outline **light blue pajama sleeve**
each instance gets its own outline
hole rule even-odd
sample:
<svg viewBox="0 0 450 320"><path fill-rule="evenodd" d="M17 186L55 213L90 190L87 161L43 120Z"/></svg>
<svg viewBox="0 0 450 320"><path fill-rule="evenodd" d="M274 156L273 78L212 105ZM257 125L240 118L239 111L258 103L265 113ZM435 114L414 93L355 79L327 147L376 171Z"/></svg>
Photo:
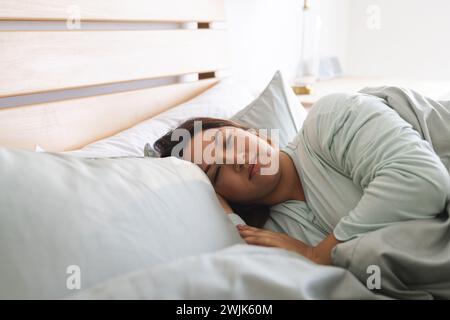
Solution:
<svg viewBox="0 0 450 320"><path fill-rule="evenodd" d="M292 237L305 243L314 246L321 242L328 235L325 229L318 223L317 218L304 201L293 200L289 200L270 207L270 215L263 228L276 232L285 233Z"/></svg>
<svg viewBox="0 0 450 320"><path fill-rule="evenodd" d="M320 159L353 181L355 185L363 190L362 196L353 209L340 219L334 229L334 235L338 240L345 241L367 232L373 231L400 221L431 218L443 211L450 189L446 169L427 141L423 140L417 132L381 99L366 95L360 94L343 97L338 95L334 98L342 99L343 103L335 105L335 109L324 112L329 97L316 105L314 126L307 126L304 133L306 137L310 136L310 141L315 141L310 146Z"/></svg>

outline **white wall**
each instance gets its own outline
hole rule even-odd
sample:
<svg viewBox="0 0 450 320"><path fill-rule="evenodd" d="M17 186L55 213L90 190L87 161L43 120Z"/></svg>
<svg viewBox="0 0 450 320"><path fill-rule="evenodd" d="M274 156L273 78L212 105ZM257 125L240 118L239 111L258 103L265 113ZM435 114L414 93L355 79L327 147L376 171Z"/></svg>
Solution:
<svg viewBox="0 0 450 320"><path fill-rule="evenodd" d="M288 80L293 79L300 52L300 29L301 1L297 0L226 0L226 8L229 45L233 75L255 94L263 88L277 69L281 70Z"/></svg>
<svg viewBox="0 0 450 320"><path fill-rule="evenodd" d="M280 69L289 83L293 82L300 56L301 33L303 0L226 0L226 4L229 45L233 68L233 75L245 85L255 94L261 90L276 70ZM346 68L348 28L349 0L309 0L312 6L319 5L322 22L320 50L322 56L339 56L343 67Z"/></svg>
<svg viewBox="0 0 450 320"><path fill-rule="evenodd" d="M347 72L351 74L414 78L438 80L443 79L450 80L450 1L446 0L351 0L351 4L349 16L349 25L347 65ZM368 16L366 12L369 5L377 5L380 10L380 30L370 30L366 25Z"/></svg>
<svg viewBox="0 0 450 320"><path fill-rule="evenodd" d="M320 51L322 56L338 55L345 73L351 75L414 78L436 80L450 80L450 0L309 0L312 6L319 4L323 25L321 33ZM293 81L300 52L301 14L302 0L226 0L229 32L229 43L235 75L255 93L259 92L276 69L282 70L288 81ZM367 9L374 5L380 8L380 29L368 29L367 24L369 17Z"/></svg>
<svg viewBox="0 0 450 320"><path fill-rule="evenodd" d="M348 49L349 26L348 22L350 10L350 0L310 0L313 6L316 2L320 7L320 14L322 22L322 25L320 41L320 55L324 57L329 56L338 56L344 71L347 67L348 63L347 59L348 55Z"/></svg>

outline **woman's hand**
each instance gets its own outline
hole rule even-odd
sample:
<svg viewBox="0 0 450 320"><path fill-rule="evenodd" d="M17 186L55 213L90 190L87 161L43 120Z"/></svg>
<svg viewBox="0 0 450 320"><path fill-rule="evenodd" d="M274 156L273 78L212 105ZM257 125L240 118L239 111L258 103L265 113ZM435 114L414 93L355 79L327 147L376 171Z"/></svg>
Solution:
<svg viewBox="0 0 450 320"><path fill-rule="evenodd" d="M225 213L230 214L228 213L233 213L233 209L230 207L228 203L220 194L216 193L216 195L219 201L225 212Z"/></svg>
<svg viewBox="0 0 450 320"><path fill-rule="evenodd" d="M245 225L238 225L237 227L239 232L241 236L248 244L280 248L296 252L310 259L311 259L313 247L306 244L283 233L278 233L263 229L256 228Z"/></svg>
<svg viewBox="0 0 450 320"><path fill-rule="evenodd" d="M339 242L334 236L333 234L330 235L315 247L307 245L303 242L286 235L288 234L273 232L268 230L255 228L245 225L238 225L237 227L242 238L249 244L280 248L299 253L314 262L325 265L331 265L331 251Z"/></svg>

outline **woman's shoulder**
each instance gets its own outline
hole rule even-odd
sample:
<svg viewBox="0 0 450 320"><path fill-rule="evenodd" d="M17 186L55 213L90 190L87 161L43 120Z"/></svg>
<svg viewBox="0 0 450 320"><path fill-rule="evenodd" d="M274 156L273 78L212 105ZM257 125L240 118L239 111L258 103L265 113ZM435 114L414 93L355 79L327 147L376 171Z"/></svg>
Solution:
<svg viewBox="0 0 450 320"><path fill-rule="evenodd" d="M291 149L295 149L302 145L308 148L310 152L321 153L329 149L330 145L336 140L336 136L343 130L349 130L351 126L356 126L358 121L353 121L359 118L359 114L369 113L367 107L371 108L374 104L371 97L362 93L333 93L320 98L309 111L307 116L300 131L290 145Z"/></svg>

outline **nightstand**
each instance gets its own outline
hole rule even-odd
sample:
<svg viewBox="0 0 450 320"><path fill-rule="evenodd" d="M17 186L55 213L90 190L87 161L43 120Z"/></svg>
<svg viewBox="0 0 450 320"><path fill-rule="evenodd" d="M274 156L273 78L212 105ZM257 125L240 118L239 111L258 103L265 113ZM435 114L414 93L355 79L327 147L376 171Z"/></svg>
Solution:
<svg viewBox="0 0 450 320"><path fill-rule="evenodd" d="M309 108L320 98L328 94L339 92L346 92L350 93L358 91L365 87L388 86L400 86L410 88L425 95L438 100L450 100L450 81L432 81L418 80L402 79L375 77L343 76L345 77L342 77L326 80L316 82L312 87L313 88L311 94L305 95L298 95L298 97L305 108Z"/></svg>

